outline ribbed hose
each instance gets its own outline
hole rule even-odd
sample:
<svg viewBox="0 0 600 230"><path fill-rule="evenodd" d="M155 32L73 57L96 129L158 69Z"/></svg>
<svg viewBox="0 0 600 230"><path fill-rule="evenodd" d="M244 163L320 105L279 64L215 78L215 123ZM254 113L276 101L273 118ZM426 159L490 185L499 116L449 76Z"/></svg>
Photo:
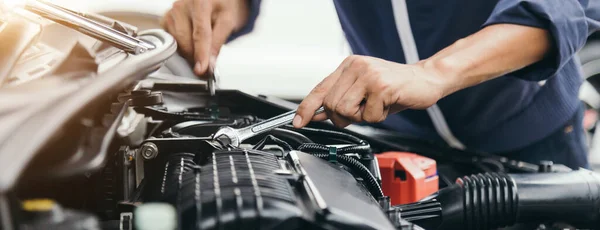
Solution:
<svg viewBox="0 0 600 230"><path fill-rule="evenodd" d="M363 164L351 157L346 156L342 155L337 155L337 161L342 164L350 168L362 178L366 182L367 188L372 195L377 199L384 196L384 195L380 186L375 178L367 168ZM314 156L325 160L329 160L329 154L321 153L309 153Z"/></svg>
<svg viewBox="0 0 600 230"><path fill-rule="evenodd" d="M457 184L463 188L463 201L465 225L464 226L465 229L489 229L503 227L516 223L518 203L517 188L513 180L509 176L494 174L479 174L461 178L457 180Z"/></svg>
<svg viewBox="0 0 600 230"><path fill-rule="evenodd" d="M193 174L196 164L194 161L194 154L190 153L181 153L179 154L175 154L170 156L165 164L163 179L161 186L161 193L163 200L175 203L178 195L178 192L185 178L188 177L188 174Z"/></svg>
<svg viewBox="0 0 600 230"><path fill-rule="evenodd" d="M430 213L425 212L421 214L417 213L413 216L401 210L401 216L412 217L415 224L433 229L495 229L513 225L517 223L528 223L563 222L580 229L597 229L600 223L600 174L584 169L580 169L569 172L538 173L516 174L482 174L463 177L457 180L456 184L443 189L425 201L414 204L398 206L406 211L425 208L439 202L442 208L442 216L441 220Z"/></svg>
<svg viewBox="0 0 600 230"><path fill-rule="evenodd" d="M371 150L369 146L367 145L353 145L351 146L343 147L337 149L337 153L340 154L356 153L362 155L370 154ZM329 147L325 145L314 143L307 143L300 145L297 149L297 150L305 152L314 153L328 153L329 151Z"/></svg>
<svg viewBox="0 0 600 230"><path fill-rule="evenodd" d="M455 184L441 190L435 195L426 200L416 203L396 206L394 207L400 214L400 216L408 218L414 223L427 229L462 229L469 230L494 229L512 225L517 222L518 206L519 202L516 185L513 179L509 175L491 174L481 174L477 175L467 176L458 179ZM441 204L441 211L438 209Z"/></svg>

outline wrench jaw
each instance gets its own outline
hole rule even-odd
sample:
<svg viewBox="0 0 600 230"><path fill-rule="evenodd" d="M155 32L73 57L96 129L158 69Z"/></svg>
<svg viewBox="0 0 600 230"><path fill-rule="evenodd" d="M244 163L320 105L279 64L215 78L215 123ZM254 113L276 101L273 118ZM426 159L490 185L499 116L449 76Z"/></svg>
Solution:
<svg viewBox="0 0 600 230"><path fill-rule="evenodd" d="M240 136L237 130L233 128L229 127L222 127L214 134L213 139L219 142L223 147L230 146L239 147L241 141Z"/></svg>

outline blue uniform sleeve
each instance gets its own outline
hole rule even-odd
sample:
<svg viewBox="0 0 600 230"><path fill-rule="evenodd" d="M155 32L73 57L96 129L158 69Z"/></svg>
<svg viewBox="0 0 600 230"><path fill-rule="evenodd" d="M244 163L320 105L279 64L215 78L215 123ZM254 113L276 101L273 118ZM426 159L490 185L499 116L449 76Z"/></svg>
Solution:
<svg viewBox="0 0 600 230"><path fill-rule="evenodd" d="M546 29L550 32L554 44L552 52L548 54L546 58L536 63L517 71L511 75L527 80L536 81L544 80L555 75L565 64L569 62L584 45L589 35L596 31L600 30L600 0L499 0L491 15L483 26L506 23L522 25Z"/></svg>
<svg viewBox="0 0 600 230"><path fill-rule="evenodd" d="M244 26L239 30L231 34L228 40L228 42L234 40L239 37L249 33L254 29L254 26L260 12L260 10L261 0L247 0L249 5L249 14L247 22L245 26Z"/></svg>

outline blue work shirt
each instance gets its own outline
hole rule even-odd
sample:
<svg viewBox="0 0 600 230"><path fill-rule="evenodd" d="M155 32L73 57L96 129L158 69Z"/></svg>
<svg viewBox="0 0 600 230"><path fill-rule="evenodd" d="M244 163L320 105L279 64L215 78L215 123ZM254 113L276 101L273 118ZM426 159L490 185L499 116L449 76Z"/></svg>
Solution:
<svg viewBox="0 0 600 230"><path fill-rule="evenodd" d="M543 60L510 74L461 90L442 99L438 103L454 136L470 149L491 152L503 152L522 148L543 139L564 125L575 113L580 104L578 93L582 80L582 73L576 53L585 43L590 34L600 29L600 0L406 0L410 23L420 59L426 59L460 39L475 33L485 26L504 23L522 25L547 29L553 38L553 51ZM343 29L354 54L372 56L400 63L406 63L401 42L396 27L391 0L334 0L335 5ZM390 116L382 125L407 135L442 142L425 110L407 110ZM249 25L242 29L239 34L250 31L258 12L259 0L251 0L252 11Z"/></svg>

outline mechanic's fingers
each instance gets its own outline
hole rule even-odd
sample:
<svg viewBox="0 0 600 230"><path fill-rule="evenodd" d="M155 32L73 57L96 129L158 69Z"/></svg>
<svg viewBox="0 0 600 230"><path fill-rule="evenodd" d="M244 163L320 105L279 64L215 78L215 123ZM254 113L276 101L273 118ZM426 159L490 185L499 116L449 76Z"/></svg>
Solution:
<svg viewBox="0 0 600 230"><path fill-rule="evenodd" d="M194 46L194 56L195 62L194 70L197 75L203 75L207 71L209 63L210 50L212 35L211 15L212 7L210 0L191 0L190 13L192 17L193 27L193 35L192 35Z"/></svg>
<svg viewBox="0 0 600 230"><path fill-rule="evenodd" d="M328 117L326 113L323 113L313 116L312 121L323 121L328 119Z"/></svg>
<svg viewBox="0 0 600 230"><path fill-rule="evenodd" d="M315 111L320 107L323 103L324 94L329 91L331 84L330 82L334 82L326 78L313 89L301 103L298 107L297 111L292 123L295 128L301 128L305 126L313 119Z"/></svg>
<svg viewBox="0 0 600 230"><path fill-rule="evenodd" d="M374 92L369 94L366 101L364 110L362 113L362 120L371 123L375 123L382 122L386 118L389 111L389 107L385 105L384 99L381 93L377 92Z"/></svg>
<svg viewBox="0 0 600 230"><path fill-rule="evenodd" d="M221 15L217 19L214 24L212 33L211 56L216 57L224 43L225 43L230 36L233 31L235 27L235 23L233 20L233 16L227 15Z"/></svg>
<svg viewBox="0 0 600 230"><path fill-rule="evenodd" d="M171 10L167 11L164 16L159 19L159 23L160 27L166 30L167 31L168 31L168 27L167 18L169 18L171 17L167 17L171 14ZM170 20L172 19L168 19Z"/></svg>
<svg viewBox="0 0 600 230"><path fill-rule="evenodd" d="M343 61L336 69L336 70L317 85L305 98L299 106L295 117L293 121L293 125L297 128L301 128L305 126L312 120L325 120L324 115L313 117L316 110L323 105L323 101L325 97L329 92L334 85L338 80L341 74L352 62L355 58L354 56L350 56Z"/></svg>
<svg viewBox="0 0 600 230"><path fill-rule="evenodd" d="M323 105L323 101L325 97L336 82L340 74L345 66L340 64L336 70L317 85L304 99L298 107L296 114L293 120L293 126L297 128L301 128L307 125L312 119L319 120L324 119L322 114L318 116L314 116L315 111Z"/></svg>
<svg viewBox="0 0 600 230"><path fill-rule="evenodd" d="M348 93L350 88L356 83L357 77L357 73L351 68L347 68L342 71L341 75L335 85L328 94L324 97L323 105L326 109L334 112L334 114L345 114L345 111L338 110L338 106L341 106L340 101L343 99L344 95Z"/></svg>
<svg viewBox="0 0 600 230"><path fill-rule="evenodd" d="M184 57L189 60L193 60L194 50L194 46L192 38L192 25L189 13L189 9L186 8L185 2L180 0L173 3L173 7L170 14L165 17L171 17L172 23L172 27L168 32L172 34L176 40L178 45L178 48Z"/></svg>
<svg viewBox="0 0 600 230"><path fill-rule="evenodd" d="M332 111L326 111L327 114L329 118L334 124L334 125L338 127L343 128L353 123L352 121Z"/></svg>
<svg viewBox="0 0 600 230"><path fill-rule="evenodd" d="M357 80L349 89L339 102L336 108L336 112L347 119L356 122L361 122L363 118L361 108L361 103L365 97L366 91L366 83L359 80Z"/></svg>

